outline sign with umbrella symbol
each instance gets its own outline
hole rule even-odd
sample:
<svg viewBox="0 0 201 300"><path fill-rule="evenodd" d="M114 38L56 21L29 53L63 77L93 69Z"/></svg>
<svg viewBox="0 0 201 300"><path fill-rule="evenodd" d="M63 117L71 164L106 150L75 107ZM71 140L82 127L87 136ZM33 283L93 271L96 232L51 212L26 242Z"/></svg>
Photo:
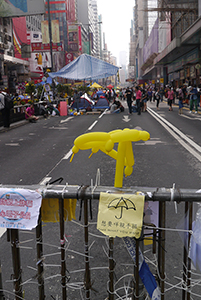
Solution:
<svg viewBox="0 0 201 300"><path fill-rule="evenodd" d="M113 208L117 210L117 209L120 210L120 215L119 217L115 216L115 218L120 219L122 218L124 208L126 210L127 210L131 209L136 210L136 207L134 203L129 199L122 197L118 198L116 198L111 201L108 205L108 208Z"/></svg>

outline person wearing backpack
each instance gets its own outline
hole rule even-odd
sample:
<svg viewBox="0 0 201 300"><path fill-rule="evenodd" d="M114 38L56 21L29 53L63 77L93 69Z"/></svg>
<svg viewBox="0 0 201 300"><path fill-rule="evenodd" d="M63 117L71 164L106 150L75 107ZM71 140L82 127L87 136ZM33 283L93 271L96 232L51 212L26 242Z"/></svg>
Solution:
<svg viewBox="0 0 201 300"><path fill-rule="evenodd" d="M0 105L3 121L3 125L5 128L9 128L10 126L10 110L12 109L13 105L13 103L8 94L6 90L7 89L3 90L1 88L0 95Z"/></svg>

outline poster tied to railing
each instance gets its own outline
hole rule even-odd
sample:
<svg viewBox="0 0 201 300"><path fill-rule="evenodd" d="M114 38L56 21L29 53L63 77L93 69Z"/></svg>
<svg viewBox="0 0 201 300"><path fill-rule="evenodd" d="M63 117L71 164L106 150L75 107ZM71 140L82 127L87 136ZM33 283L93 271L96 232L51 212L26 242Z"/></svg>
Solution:
<svg viewBox="0 0 201 300"><path fill-rule="evenodd" d="M13 229L17 229L30 230L36 227L38 222L38 218L42 200L42 196L38 192L30 190L23 189L7 188L0 188L0 227Z"/></svg>

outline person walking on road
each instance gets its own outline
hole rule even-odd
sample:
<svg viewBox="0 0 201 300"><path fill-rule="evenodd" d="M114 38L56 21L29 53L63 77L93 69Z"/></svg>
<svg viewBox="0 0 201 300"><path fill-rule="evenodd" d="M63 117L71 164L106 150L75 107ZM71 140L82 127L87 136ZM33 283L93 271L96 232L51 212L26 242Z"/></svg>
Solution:
<svg viewBox="0 0 201 300"><path fill-rule="evenodd" d="M182 114L183 112L183 104L184 96L182 88L180 87L178 91L179 106L179 114Z"/></svg>
<svg viewBox="0 0 201 300"><path fill-rule="evenodd" d="M195 106L195 113L199 112L198 111L198 107L197 102L198 94L197 96L198 92L197 87L194 85L192 89L190 91L190 112L191 114L193 109Z"/></svg>
<svg viewBox="0 0 201 300"><path fill-rule="evenodd" d="M159 89L157 89L155 93L156 105L158 111L159 109L159 104L161 99Z"/></svg>
<svg viewBox="0 0 201 300"><path fill-rule="evenodd" d="M126 95L128 108L129 110L129 115L133 114L132 113L132 98L133 94L132 96L132 90L127 87L125 95Z"/></svg>
<svg viewBox="0 0 201 300"><path fill-rule="evenodd" d="M136 103L138 115L141 115L141 103L142 99L141 101L142 95L142 93L138 86L136 86Z"/></svg>
<svg viewBox="0 0 201 300"><path fill-rule="evenodd" d="M173 88L169 89L171 88L168 88L168 99L169 111L173 111L172 106L172 105L174 98L174 93Z"/></svg>

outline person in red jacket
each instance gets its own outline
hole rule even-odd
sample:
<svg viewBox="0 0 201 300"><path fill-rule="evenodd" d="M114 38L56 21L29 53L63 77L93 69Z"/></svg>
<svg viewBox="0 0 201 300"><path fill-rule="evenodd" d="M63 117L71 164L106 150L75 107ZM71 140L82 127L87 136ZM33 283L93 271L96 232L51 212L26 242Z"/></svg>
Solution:
<svg viewBox="0 0 201 300"><path fill-rule="evenodd" d="M141 115L141 104L142 98L141 100L142 96L142 93L139 87L137 85L135 89L136 89L136 103L138 115Z"/></svg>
<svg viewBox="0 0 201 300"><path fill-rule="evenodd" d="M39 118L35 116L34 105L32 104L28 107L27 108L25 112L25 116L26 120L28 120L30 122L35 123Z"/></svg>
<svg viewBox="0 0 201 300"><path fill-rule="evenodd" d="M169 111L173 111L172 106L173 101L175 96L173 89L174 88L169 89L171 88L168 88L168 99Z"/></svg>

